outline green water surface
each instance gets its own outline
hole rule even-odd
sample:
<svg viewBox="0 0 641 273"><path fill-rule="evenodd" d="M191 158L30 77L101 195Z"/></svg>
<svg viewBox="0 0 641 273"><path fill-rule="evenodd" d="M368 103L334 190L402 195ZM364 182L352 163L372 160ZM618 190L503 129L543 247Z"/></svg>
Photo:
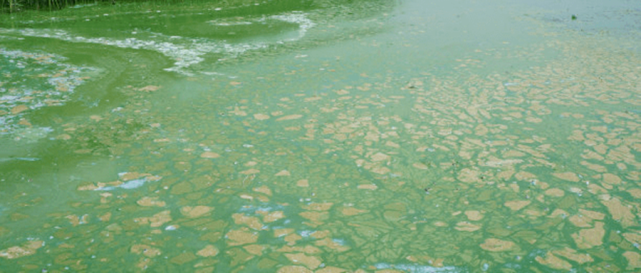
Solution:
<svg viewBox="0 0 641 273"><path fill-rule="evenodd" d="M641 268L641 63L639 33L641 10L631 1L511 1L351 0L148 2L80 5L57 11L30 11L1 15L0 32L0 272L608 272L638 272Z"/></svg>

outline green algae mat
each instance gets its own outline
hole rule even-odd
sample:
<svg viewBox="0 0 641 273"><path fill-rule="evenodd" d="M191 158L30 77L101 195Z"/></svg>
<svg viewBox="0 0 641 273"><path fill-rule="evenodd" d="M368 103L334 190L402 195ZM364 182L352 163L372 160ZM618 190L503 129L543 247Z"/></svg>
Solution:
<svg viewBox="0 0 641 273"><path fill-rule="evenodd" d="M56 11L28 11L0 16L0 272L607 272L641 272L641 9L626 1L492 1L297 1L271 1L145 2L79 5Z"/></svg>

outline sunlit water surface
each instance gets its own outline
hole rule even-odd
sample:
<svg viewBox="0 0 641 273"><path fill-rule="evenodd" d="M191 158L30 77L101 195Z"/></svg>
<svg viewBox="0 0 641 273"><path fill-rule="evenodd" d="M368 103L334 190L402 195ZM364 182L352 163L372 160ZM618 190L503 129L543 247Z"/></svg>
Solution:
<svg viewBox="0 0 641 273"><path fill-rule="evenodd" d="M59 11L3 14L0 32L0 272L128 271L171 272L632 272L641 271L641 68L640 43L641 9L630 1L571 1L562 5L554 1L458 1L300 1L212 3L81 5Z"/></svg>

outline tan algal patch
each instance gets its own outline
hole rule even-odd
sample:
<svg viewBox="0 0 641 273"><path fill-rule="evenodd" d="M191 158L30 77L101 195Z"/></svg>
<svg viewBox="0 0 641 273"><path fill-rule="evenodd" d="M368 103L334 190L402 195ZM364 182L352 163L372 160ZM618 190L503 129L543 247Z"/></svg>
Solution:
<svg viewBox="0 0 641 273"><path fill-rule="evenodd" d="M351 207L343 207L341 211L343 215L350 216L356 215L359 214L369 212L366 210L362 210Z"/></svg>
<svg viewBox="0 0 641 273"><path fill-rule="evenodd" d="M244 214L237 213L232 215L232 219L233 218L235 223L239 225L244 224L255 230L259 230L263 228L263 225L257 217L249 216L244 215Z"/></svg>
<svg viewBox="0 0 641 273"><path fill-rule="evenodd" d="M483 218L483 214L479 211L465 211L465 215L467 216L470 221L477 221L482 219Z"/></svg>
<svg viewBox="0 0 641 273"><path fill-rule="evenodd" d="M577 227L592 227L591 222L592 224L592 219L588 217L582 216L584 215L574 215L568 218L568 219L571 223Z"/></svg>
<svg viewBox="0 0 641 273"><path fill-rule="evenodd" d="M458 224L457 222L455 229L462 231L472 232L480 229L481 227L477 225L472 224L468 222L459 222Z"/></svg>
<svg viewBox="0 0 641 273"><path fill-rule="evenodd" d="M520 159L509 159L501 160L497 159L495 160L489 160L485 162L485 164L486 166L498 168L499 167L504 167L521 163L524 161Z"/></svg>
<svg viewBox="0 0 641 273"><path fill-rule="evenodd" d="M11 113L14 114L14 115L29 109L27 106L23 105L18 105L16 106L11 109Z"/></svg>
<svg viewBox="0 0 641 273"><path fill-rule="evenodd" d="M618 198L612 198L608 200L603 200L601 201L608 209L614 220L620 221L624 228L638 225L635 220L636 216L632 213L630 207L624 206Z"/></svg>
<svg viewBox="0 0 641 273"><path fill-rule="evenodd" d="M150 175L151 174L147 174L135 172L123 172L125 173L120 173L118 174L120 179L123 181L127 181L137 179L146 175Z"/></svg>
<svg viewBox="0 0 641 273"><path fill-rule="evenodd" d="M278 252L291 252L289 253L298 252L303 252L307 254L317 254L322 252L320 249L310 245L307 245L303 247L294 247L286 245L276 250Z"/></svg>
<svg viewBox="0 0 641 273"><path fill-rule="evenodd" d="M506 180L510 179L515 172L512 170L505 170L507 171L503 171L497 174L497 178L501 179Z"/></svg>
<svg viewBox="0 0 641 273"><path fill-rule="evenodd" d="M259 173L260 171L256 169L248 169L250 170L245 170L239 173L246 175L250 175Z"/></svg>
<svg viewBox="0 0 641 273"><path fill-rule="evenodd" d="M519 172L515 174L515 178L519 180L528 180L535 179L536 177L535 175L529 172L523 171L519 171Z"/></svg>
<svg viewBox="0 0 641 273"><path fill-rule="evenodd" d="M526 155L527 154L514 150L510 150L504 153L503 152L503 157L522 157Z"/></svg>
<svg viewBox="0 0 641 273"><path fill-rule="evenodd" d="M297 114L294 115L289 115L278 118L277 121L281 121L290 120L298 119L304 116Z"/></svg>
<svg viewBox="0 0 641 273"><path fill-rule="evenodd" d="M285 229L274 229L274 237L279 237L287 235L293 232L294 230L295 229L287 228Z"/></svg>
<svg viewBox="0 0 641 273"><path fill-rule="evenodd" d="M169 260L172 263L180 265L190 262L198 258L197 257L197 256L190 252L186 252L178 255Z"/></svg>
<svg viewBox="0 0 641 273"><path fill-rule="evenodd" d="M378 152L370 157L373 162L383 161L391 159L389 158L391 157L383 153Z"/></svg>
<svg viewBox="0 0 641 273"><path fill-rule="evenodd" d="M486 135L489 131L489 129L485 126L483 124L479 124L475 129L475 133L477 136L481 136Z"/></svg>
<svg viewBox="0 0 641 273"><path fill-rule="evenodd" d="M359 189L376 190L378 187L376 185L372 184L360 184L362 185L358 185L357 188Z"/></svg>
<svg viewBox="0 0 641 273"><path fill-rule="evenodd" d="M459 170L458 180L468 183L478 182L481 175L480 171L469 169L470 168L465 168L460 171Z"/></svg>
<svg viewBox="0 0 641 273"><path fill-rule="evenodd" d="M208 213L214 209L212 207L204 206L196 206L194 207L186 206L181 208L181 213L185 216L192 218L194 218L202 216Z"/></svg>
<svg viewBox="0 0 641 273"><path fill-rule="evenodd" d="M564 191L560 189L556 188L552 188L545 191L545 195L551 196L554 197L560 197L564 196Z"/></svg>
<svg viewBox="0 0 641 273"><path fill-rule="evenodd" d="M634 188L636 189L628 189L627 191L635 198L641 198L641 189Z"/></svg>
<svg viewBox="0 0 641 273"><path fill-rule="evenodd" d="M219 252L219 251L215 246L211 245L207 245L206 247L200 250L196 253L198 256L205 257L211 257L216 256Z"/></svg>
<svg viewBox="0 0 641 273"><path fill-rule="evenodd" d="M220 157L220 155L216 153L208 151L207 152L203 152L200 156L202 158L216 158Z"/></svg>
<svg viewBox="0 0 641 273"><path fill-rule="evenodd" d="M154 206L163 207L167 204L163 201L157 201L158 197L143 197L143 198L137 201L137 204L141 206L145 206L147 207Z"/></svg>
<svg viewBox="0 0 641 273"><path fill-rule="evenodd" d="M506 206L515 211L517 211L530 204L531 202L532 201L518 200L516 201L509 201L503 204Z"/></svg>
<svg viewBox="0 0 641 273"><path fill-rule="evenodd" d="M574 173L570 172L564 172L562 173L553 173L554 176L560 179L561 179L573 182L579 182L580 180L578 176Z"/></svg>
<svg viewBox="0 0 641 273"><path fill-rule="evenodd" d="M589 254L581 254L576 252L576 250L567 247L565 248L566 249L553 251L553 253L557 255L562 256L568 259L576 262L580 264L581 264L594 261Z"/></svg>
<svg viewBox="0 0 641 273"><path fill-rule="evenodd" d="M321 221L326 219L329 213L325 212L309 211L299 213L300 217L301 216L312 221Z"/></svg>
<svg viewBox="0 0 641 273"><path fill-rule="evenodd" d="M632 243L641 244L641 234L639 233L624 233L623 236L627 240Z"/></svg>
<svg viewBox="0 0 641 273"><path fill-rule="evenodd" d="M289 176L291 175L289 171L285 170L283 170L275 174L275 176Z"/></svg>
<svg viewBox="0 0 641 273"><path fill-rule="evenodd" d="M279 273L312 273L312 271L302 266L284 266L286 267L282 267L276 272Z"/></svg>
<svg viewBox="0 0 641 273"><path fill-rule="evenodd" d="M147 86L137 89L138 91L149 92L157 91L161 86L147 85L149 86Z"/></svg>
<svg viewBox="0 0 641 273"><path fill-rule="evenodd" d="M110 212L108 212L104 214L100 216L99 215L99 219L104 222L105 222L109 221L112 215L112 213Z"/></svg>
<svg viewBox="0 0 641 273"><path fill-rule="evenodd" d="M78 216L74 215L69 215L64 217L67 218L70 222L73 225L71 226L76 226L80 224L80 218Z"/></svg>
<svg viewBox="0 0 641 273"><path fill-rule="evenodd" d="M272 191L267 186L263 185L263 186L256 188L253 189L253 191L262 193L267 195L270 196L272 195Z"/></svg>
<svg viewBox="0 0 641 273"><path fill-rule="evenodd" d="M161 255L161 251L157 248L154 248L148 245L140 244L136 245L133 245L130 250L131 253L139 254L143 254L145 256L150 257L154 257L160 255Z"/></svg>
<svg viewBox="0 0 641 273"><path fill-rule="evenodd" d="M260 120L265 120L270 118L270 116L265 114L262 114L258 113L260 114L255 114L253 115L255 119Z"/></svg>
<svg viewBox="0 0 641 273"><path fill-rule="evenodd" d="M555 218L553 217L558 217L563 218L567 217L569 214L568 212L561 209L556 209L547 217Z"/></svg>
<svg viewBox="0 0 641 273"><path fill-rule="evenodd" d="M316 239L321 239L326 237L330 235L330 231L328 230L325 230L321 231L316 231L311 234L312 237Z"/></svg>
<svg viewBox="0 0 641 273"><path fill-rule="evenodd" d="M248 245L243 247L247 252L253 255L260 256L262 255L262 251L263 251L265 247L260 245Z"/></svg>
<svg viewBox="0 0 641 273"><path fill-rule="evenodd" d="M294 263L298 264L302 264L306 266L310 269L315 269L322 263L319 259L314 256L308 256L303 253L289 254L288 252L285 256L285 257Z"/></svg>
<svg viewBox="0 0 641 273"><path fill-rule="evenodd" d="M414 163L412 166L418 169L427 170L428 168L428 166L422 163L416 162L418 163Z"/></svg>
<svg viewBox="0 0 641 273"><path fill-rule="evenodd" d="M339 252L343 252L349 250L350 248L346 246L341 245L341 244L336 242L328 237L324 238L325 239L315 241L316 246L323 246Z"/></svg>
<svg viewBox="0 0 641 273"><path fill-rule="evenodd" d="M38 241L29 241L21 246L14 246L0 251L0 256L9 259L14 259L35 254L40 247L44 246L44 241L36 240Z"/></svg>
<svg viewBox="0 0 641 273"><path fill-rule="evenodd" d="M590 169L600 173L606 172L608 170L604 166L596 164L593 164L582 160L581 165L585 166Z"/></svg>
<svg viewBox="0 0 641 273"><path fill-rule="evenodd" d="M595 246L603 245L603 238L605 234L604 226L603 222L595 222L594 228L590 229L583 229L576 233L572 234L572 237L577 245L578 248L583 249L591 248Z"/></svg>
<svg viewBox="0 0 641 273"><path fill-rule="evenodd" d="M303 238L299 235L295 233L292 233L284 237L284 241L288 242L289 245L293 245L297 243L295 242Z"/></svg>
<svg viewBox="0 0 641 273"><path fill-rule="evenodd" d="M299 187L309 187L309 185L308 180L304 179L302 180L297 181L296 185Z"/></svg>
<svg viewBox="0 0 641 273"><path fill-rule="evenodd" d="M565 270L569 270L573 267L570 263L555 256L551 253L548 252L545 258L538 256L534 259L541 264L549 267L554 269Z"/></svg>
<svg viewBox="0 0 641 273"><path fill-rule="evenodd" d="M626 251L623 255L628 261L628 265L626 269L631 270L641 268L641 254L634 252L630 251Z"/></svg>
<svg viewBox="0 0 641 273"><path fill-rule="evenodd" d="M228 243L231 246L242 245L254 243L258 240L258 235L251 232L250 232L248 228L244 227L241 228L241 229L229 231L226 235L226 238L229 240Z"/></svg>
<svg viewBox="0 0 641 273"><path fill-rule="evenodd" d="M613 174L607 173L605 174L603 174L603 181L606 183L610 184L617 185L621 184L622 180L617 176Z"/></svg>
<svg viewBox="0 0 641 273"><path fill-rule="evenodd" d="M379 166L372 168L370 171L374 173L376 173L382 175L389 173L391 170L389 168L382 166Z"/></svg>
<svg viewBox="0 0 641 273"><path fill-rule="evenodd" d="M400 145L396 143L391 141L388 141L384 144L387 146L395 148L400 148Z"/></svg>
<svg viewBox="0 0 641 273"><path fill-rule="evenodd" d="M143 225L148 224L152 227L159 227L168 222L172 220L170 215L170 211L169 210L165 210L156 214L151 217L145 217L137 218L134 220Z"/></svg>
<svg viewBox="0 0 641 273"><path fill-rule="evenodd" d="M591 211L583 209L579 209L579 212L583 215L592 219L597 220L602 220L605 218L605 214L593 211Z"/></svg>
<svg viewBox="0 0 641 273"><path fill-rule="evenodd" d="M330 209L333 205L333 203L312 203L310 204L302 207L307 210L322 211L326 211Z"/></svg>
<svg viewBox="0 0 641 273"><path fill-rule="evenodd" d="M488 251L496 252L507 251L511 250L516 247L515 243L511 242L512 241L507 241L494 238L489 238L485 240L485 242L480 245L481 248Z"/></svg>
<svg viewBox="0 0 641 273"><path fill-rule="evenodd" d="M267 214L263 217L263 221L266 223L268 223L276 221L285 217L283 211L275 211Z"/></svg>
<svg viewBox="0 0 641 273"><path fill-rule="evenodd" d="M437 221L433 223L435 226L441 227L445 227L449 225L448 224L442 221Z"/></svg>

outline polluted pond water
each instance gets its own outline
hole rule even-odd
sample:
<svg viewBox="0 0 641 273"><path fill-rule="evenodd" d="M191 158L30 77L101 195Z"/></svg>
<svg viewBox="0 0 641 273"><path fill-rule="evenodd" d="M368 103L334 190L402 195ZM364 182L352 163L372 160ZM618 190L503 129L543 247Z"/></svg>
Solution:
<svg viewBox="0 0 641 273"><path fill-rule="evenodd" d="M153 2L82 5L51 12L35 11L1 15L0 35L0 272L128 271L221 272L641 272L641 64L638 8L623 0L592 6L576 1L576 12L550 0L537 3L491 1L450 3L427 1L348 1L313 0L307 1L247 1L160 3Z"/></svg>

